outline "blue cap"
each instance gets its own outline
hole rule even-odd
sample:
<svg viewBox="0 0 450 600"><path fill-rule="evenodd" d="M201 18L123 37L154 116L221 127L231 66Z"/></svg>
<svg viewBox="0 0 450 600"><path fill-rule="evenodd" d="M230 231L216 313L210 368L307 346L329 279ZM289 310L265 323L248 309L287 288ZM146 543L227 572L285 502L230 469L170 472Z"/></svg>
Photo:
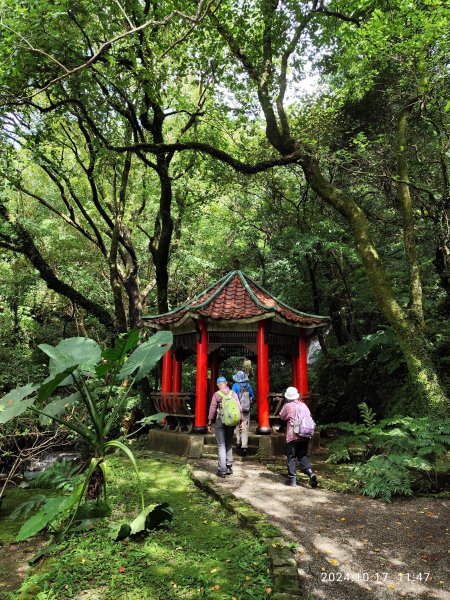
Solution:
<svg viewBox="0 0 450 600"><path fill-rule="evenodd" d="M218 385L222 383L227 383L227 379L225 377L221 376L217 378L216 383Z"/></svg>

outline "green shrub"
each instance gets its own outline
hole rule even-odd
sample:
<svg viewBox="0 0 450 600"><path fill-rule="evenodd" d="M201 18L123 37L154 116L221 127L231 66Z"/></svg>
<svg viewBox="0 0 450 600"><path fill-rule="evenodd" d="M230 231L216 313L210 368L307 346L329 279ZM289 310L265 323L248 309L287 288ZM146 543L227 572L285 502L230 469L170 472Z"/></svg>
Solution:
<svg viewBox="0 0 450 600"><path fill-rule="evenodd" d="M327 461L337 463L348 461L356 463L353 473L363 494L389 502L395 495L410 496L416 491L430 490L439 491L438 475L441 470L449 471L449 467L444 458L449 456L450 440L450 419L439 419L431 416L421 417L398 417L390 419L384 419L376 423L375 414L364 402L359 405L363 424L343 422L322 426L322 429L331 428L340 430L343 434L330 444L330 455Z"/></svg>

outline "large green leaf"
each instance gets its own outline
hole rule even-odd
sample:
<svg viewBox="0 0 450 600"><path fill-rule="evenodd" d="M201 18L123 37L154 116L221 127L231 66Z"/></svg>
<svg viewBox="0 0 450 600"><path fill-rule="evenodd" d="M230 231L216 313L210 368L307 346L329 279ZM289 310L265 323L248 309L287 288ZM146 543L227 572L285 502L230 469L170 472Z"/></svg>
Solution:
<svg viewBox="0 0 450 600"><path fill-rule="evenodd" d="M161 504L156 506L147 516L145 524L145 529L153 529L160 526L163 522L168 521L172 521L173 515L173 509L166 501Z"/></svg>
<svg viewBox="0 0 450 600"><path fill-rule="evenodd" d="M34 535L43 529L54 519L60 514L73 508L78 502L80 493L80 489L78 486L70 496L50 498L48 500L39 512L25 522L19 531L16 540L18 541L22 541Z"/></svg>
<svg viewBox="0 0 450 600"><path fill-rule="evenodd" d="M144 530L146 526L146 521L148 514L155 508L155 504L145 507L139 514L130 524L130 535L134 535Z"/></svg>
<svg viewBox="0 0 450 600"><path fill-rule="evenodd" d="M5 404L5 401L19 401L23 399L33 393L39 386L32 384L26 384L26 385L14 389L7 393L0 401L1 404Z"/></svg>
<svg viewBox="0 0 450 600"><path fill-rule="evenodd" d="M50 379L45 380L38 390L37 401L41 402L46 400L50 397L57 387L64 384L62 382L67 379L67 376L77 369L78 365L73 364L61 372L58 372L55 376Z"/></svg>
<svg viewBox="0 0 450 600"><path fill-rule="evenodd" d="M135 535L143 531L156 528L164 522L167 521L171 521L173 517L173 510L167 502L157 505L153 504L145 507L131 523L123 523L112 527L111 538L117 541L121 540L131 535Z"/></svg>
<svg viewBox="0 0 450 600"><path fill-rule="evenodd" d="M130 534L131 529L129 523L122 523L124 524L114 525L110 526L111 530L109 537L115 541L119 541L127 538Z"/></svg>
<svg viewBox="0 0 450 600"><path fill-rule="evenodd" d="M98 377L104 377L109 372L115 368L121 366L125 359L128 352L136 347L139 340L139 333L133 329L126 336L118 337L115 341L114 348L109 348L103 351L102 358L104 362L96 367L96 372Z"/></svg>
<svg viewBox="0 0 450 600"><path fill-rule="evenodd" d="M33 405L36 399L23 400L28 396L37 390L38 386L31 384L27 384L27 385L16 388L7 393L0 401L0 424L3 424L25 412L29 407Z"/></svg>
<svg viewBox="0 0 450 600"><path fill-rule="evenodd" d="M38 347L50 357L49 369L50 373L50 378L65 370L70 366L74 364L78 366L80 371L93 374L95 371L95 367L101 358L101 349L95 340L82 337L66 338L54 347L43 343ZM62 380L61 385L67 385L72 382L72 378L68 376L67 380Z"/></svg>
<svg viewBox="0 0 450 600"><path fill-rule="evenodd" d="M167 351L172 346L173 340L173 334L169 331L159 331L148 340L139 346L130 356L118 374L118 378L122 380L128 377L137 371L134 381L138 381L147 375L150 370Z"/></svg>
<svg viewBox="0 0 450 600"><path fill-rule="evenodd" d="M72 406L78 402L81 398L81 395L78 391L68 396L63 398L58 398L46 405L44 409L45 414L41 414L39 418L40 424L44 426L49 424L52 417L56 417L60 415L68 408Z"/></svg>
<svg viewBox="0 0 450 600"><path fill-rule="evenodd" d="M161 423L168 415L169 414L164 412L161 412L145 417L139 421L137 421L138 424L145 425L150 425L158 423Z"/></svg>
<svg viewBox="0 0 450 600"><path fill-rule="evenodd" d="M1 402L0 405L0 424L4 424L25 412L29 407L33 405L36 400L37 399L33 398L32 399L17 401L10 400L5 403Z"/></svg>

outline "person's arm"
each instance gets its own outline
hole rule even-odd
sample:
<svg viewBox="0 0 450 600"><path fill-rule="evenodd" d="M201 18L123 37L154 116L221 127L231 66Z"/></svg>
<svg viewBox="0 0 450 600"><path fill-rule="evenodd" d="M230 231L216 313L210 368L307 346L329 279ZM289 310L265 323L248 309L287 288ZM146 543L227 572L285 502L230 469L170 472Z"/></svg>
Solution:
<svg viewBox="0 0 450 600"><path fill-rule="evenodd" d="M215 419L217 414L217 407L219 399L217 392L213 394L212 400L210 406L208 417L208 427L210 427L212 423Z"/></svg>
<svg viewBox="0 0 450 600"><path fill-rule="evenodd" d="M285 403L282 408L279 414L279 418L283 420L287 420L289 418L288 415L288 408L287 403Z"/></svg>
<svg viewBox="0 0 450 600"><path fill-rule="evenodd" d="M255 396L251 386L252 385L248 384L249 391L251 398L254 401L255 400Z"/></svg>

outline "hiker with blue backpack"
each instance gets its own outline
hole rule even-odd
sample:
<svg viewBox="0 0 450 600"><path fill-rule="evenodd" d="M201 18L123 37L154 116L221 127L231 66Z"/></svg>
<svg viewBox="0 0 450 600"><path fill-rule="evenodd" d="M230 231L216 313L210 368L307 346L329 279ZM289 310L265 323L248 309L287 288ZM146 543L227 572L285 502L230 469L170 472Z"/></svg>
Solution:
<svg viewBox="0 0 450 600"><path fill-rule="evenodd" d="M297 478L296 473L298 461L303 472L308 475L310 486L314 488L318 486L317 477L313 471L311 464L307 455L309 442L314 433L315 424L311 416L308 406L300 400L300 395L296 387L287 387L285 394L286 401L281 410L279 416L281 419L287 422L286 437L286 448L288 479L286 484L292 487L296 487L296 482Z"/></svg>
<svg viewBox="0 0 450 600"><path fill-rule="evenodd" d="M243 416L239 399L235 392L231 391L228 386L226 378L221 376L216 381L219 390L214 393L211 402L208 417L208 432L211 432L211 426L214 421L215 428L215 435L218 447L218 467L217 476L223 478L233 473L232 466L233 462L232 445L233 436L235 427L238 425L242 428Z"/></svg>
<svg viewBox="0 0 450 600"><path fill-rule="evenodd" d="M248 381L248 377L246 373L241 370L232 375L234 383L231 389L237 394L242 408L243 418L242 427L236 427L235 433L236 435L238 449L238 453L242 456L247 456L248 440L248 436L250 421L250 414L251 404L255 398L254 393Z"/></svg>

